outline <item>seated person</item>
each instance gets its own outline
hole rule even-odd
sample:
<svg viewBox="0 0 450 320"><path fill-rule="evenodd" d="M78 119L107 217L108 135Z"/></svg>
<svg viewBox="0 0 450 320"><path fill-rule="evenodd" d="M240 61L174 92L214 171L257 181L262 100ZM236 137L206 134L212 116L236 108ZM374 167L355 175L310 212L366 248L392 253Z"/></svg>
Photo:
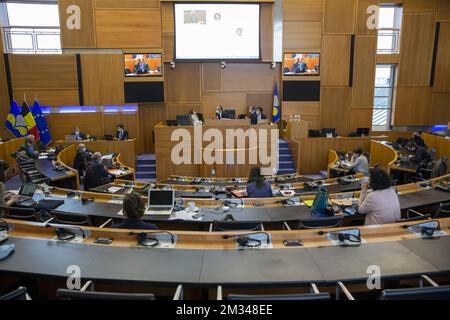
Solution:
<svg viewBox="0 0 450 320"><path fill-rule="evenodd" d="M247 182L246 190L249 198L264 198L273 196L271 186L269 182L265 181L265 177L261 175L261 168L257 166L251 169L249 178Z"/></svg>
<svg viewBox="0 0 450 320"><path fill-rule="evenodd" d="M128 133L129 132L124 129L124 125L123 124L119 124L118 127L116 137L116 139L121 140L128 140L129 138Z"/></svg>
<svg viewBox="0 0 450 320"><path fill-rule="evenodd" d="M112 228L129 229L152 230L157 230L157 226L153 224L146 223L141 220L144 214L145 208L144 202L139 194L135 193L131 193L126 196L123 201L123 213L126 218L119 223L112 225Z"/></svg>
<svg viewBox="0 0 450 320"><path fill-rule="evenodd" d="M439 177L447 174L448 168L448 160L447 156L444 156L440 159L433 165L430 177L431 179Z"/></svg>
<svg viewBox="0 0 450 320"><path fill-rule="evenodd" d="M76 127L74 132L72 132L72 135L75 136L75 140L78 141L82 140L86 140L86 136L85 133L81 132L79 128L80 127Z"/></svg>
<svg viewBox="0 0 450 320"><path fill-rule="evenodd" d="M405 146L409 149L414 149L416 144L419 144L425 146L425 143L422 137L421 136L422 132L420 131L415 131L413 134L413 135L407 142Z"/></svg>
<svg viewBox="0 0 450 320"><path fill-rule="evenodd" d="M100 152L95 152L92 157L92 162L89 166L86 171L84 185L84 189L87 191L93 188L109 183L113 180L113 176L107 171L105 167L101 162L102 156Z"/></svg>
<svg viewBox="0 0 450 320"><path fill-rule="evenodd" d="M135 73L140 74L144 74L149 73L150 67L149 69L149 65L145 62L144 61L142 57L140 57L134 67L135 71Z"/></svg>
<svg viewBox="0 0 450 320"><path fill-rule="evenodd" d="M421 163L423 162L427 164L428 163L432 160L430 154L429 154L425 145L421 140L416 140L415 143L415 154L410 160L413 162L417 163Z"/></svg>
<svg viewBox="0 0 450 320"><path fill-rule="evenodd" d="M262 120L268 119L267 118L267 117L263 112L263 111L262 107L257 107L256 109L258 120L258 122Z"/></svg>
<svg viewBox="0 0 450 320"><path fill-rule="evenodd" d="M361 173L365 175L365 176L369 176L369 165L367 157L363 154L363 152L361 148L357 148L354 152L355 159L354 159L350 168L350 170L355 172L356 173Z"/></svg>
<svg viewBox="0 0 450 320"><path fill-rule="evenodd" d="M301 56L299 57L298 57L296 62L293 64L292 71L294 73L303 73L307 72L308 66L307 68L307 64L303 61L303 57Z"/></svg>
<svg viewBox="0 0 450 320"><path fill-rule="evenodd" d="M192 123L194 126L201 125L202 125L202 120L201 122L196 112L193 109L189 111L189 113Z"/></svg>
<svg viewBox="0 0 450 320"><path fill-rule="evenodd" d="M28 135L25 139L25 141L20 148L19 151L24 151L29 158L34 159L38 159L39 156L39 152L35 150L35 139L34 135Z"/></svg>
<svg viewBox="0 0 450 320"><path fill-rule="evenodd" d="M92 152L86 149L86 148L85 144L81 143L77 146L77 148L76 155L74 161L73 168L83 173L87 169L89 161L91 160L92 156Z"/></svg>
<svg viewBox="0 0 450 320"><path fill-rule="evenodd" d="M384 224L393 223L401 220L400 203L396 192L392 186L391 180L387 172L380 168L370 169L370 182L362 184L361 194L359 199L358 212L366 215L365 225ZM368 191L369 186L373 191Z"/></svg>
<svg viewBox="0 0 450 320"><path fill-rule="evenodd" d="M10 206L16 202L14 201L17 201L18 197L17 195L10 193L6 193L5 189L5 185L4 183L6 179L6 171L7 171L9 167L8 163L2 160L0 160L0 206Z"/></svg>
<svg viewBox="0 0 450 320"><path fill-rule="evenodd" d="M215 119L221 120L223 116L224 110L222 106L219 106L216 108Z"/></svg>
<svg viewBox="0 0 450 320"><path fill-rule="evenodd" d="M253 106L249 108L249 115L250 113L249 117L251 121L251 125L256 125L258 122L258 117L256 109L254 106Z"/></svg>

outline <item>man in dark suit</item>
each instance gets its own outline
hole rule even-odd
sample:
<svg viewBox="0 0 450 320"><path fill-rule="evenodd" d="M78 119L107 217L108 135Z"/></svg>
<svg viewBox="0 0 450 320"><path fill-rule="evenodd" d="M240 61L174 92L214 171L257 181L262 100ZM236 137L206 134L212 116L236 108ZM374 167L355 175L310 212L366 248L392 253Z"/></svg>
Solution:
<svg viewBox="0 0 450 320"><path fill-rule="evenodd" d="M84 189L88 191L93 188L109 183L113 180L113 176L107 171L105 167L101 162L102 156L100 152L95 152L92 157L93 161L89 166L85 174Z"/></svg>
<svg viewBox="0 0 450 320"><path fill-rule="evenodd" d="M293 65L292 72L295 73L303 73L307 72L308 66L307 68L307 64L303 61L303 57L299 57L295 63Z"/></svg>
<svg viewBox="0 0 450 320"><path fill-rule="evenodd" d="M119 140L128 140L128 131L125 130L123 125L119 123L117 132L116 137Z"/></svg>
<svg viewBox="0 0 450 320"><path fill-rule="evenodd" d="M76 156L75 157L73 167L81 173L81 176L84 175L84 172L88 166L88 164L90 161L92 157L92 152L88 151L84 143L80 143L77 148Z"/></svg>
<svg viewBox="0 0 450 320"><path fill-rule="evenodd" d="M86 140L86 135L82 132L80 131L79 127L76 127L74 132L72 132L72 135L75 136L75 140L78 141Z"/></svg>
<svg viewBox="0 0 450 320"><path fill-rule="evenodd" d="M258 116L256 110L256 108L252 106L249 110L250 114L251 125L256 125L258 122Z"/></svg>
<svg viewBox="0 0 450 320"><path fill-rule="evenodd" d="M123 201L123 213L126 218L122 222L112 225L112 228L129 229L152 230L156 230L157 226L153 224L143 222L142 219L144 212L145 208L144 203L140 195L136 193L131 193L126 196Z"/></svg>
<svg viewBox="0 0 450 320"><path fill-rule="evenodd" d="M423 143L419 140L417 140L415 144L415 155L412 159L411 157L411 161L418 163L422 163L423 161L426 165L427 164L432 161L431 157L427 150L427 149L424 143Z"/></svg>

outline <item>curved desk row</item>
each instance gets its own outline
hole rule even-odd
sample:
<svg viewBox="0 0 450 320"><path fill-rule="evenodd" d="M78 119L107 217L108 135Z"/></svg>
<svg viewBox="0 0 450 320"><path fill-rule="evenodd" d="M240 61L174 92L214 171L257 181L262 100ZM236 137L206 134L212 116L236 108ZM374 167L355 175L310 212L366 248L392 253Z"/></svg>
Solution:
<svg viewBox="0 0 450 320"><path fill-rule="evenodd" d="M139 247L134 236L127 233L131 230L119 230L92 228L85 228L90 234L81 244L54 240L55 226L46 227L37 224L11 221L12 225L9 242L16 245L15 252L0 263L0 271L4 274L20 276L67 278L67 268L72 265L79 266L82 271L83 280L89 280L130 284L141 284L170 286L182 284L188 287L213 287L220 285L231 287L260 286L303 286L313 282L319 285L330 285L340 281L347 283L367 282L368 267L375 265L380 268L382 280L413 278L423 274L431 276L441 276L450 274L450 239L448 235L450 219L440 219L440 227L445 235L432 239L424 239L404 228L404 224L364 227L360 228L363 241L361 245L344 247L332 244L326 235L320 235L317 231L272 231L270 235L273 248L236 250L235 239L224 240L222 232L201 232L173 231L176 241L175 248L159 248ZM283 240L301 239L305 245L299 248L283 247ZM107 237L114 239L111 245L94 244L94 238Z"/></svg>

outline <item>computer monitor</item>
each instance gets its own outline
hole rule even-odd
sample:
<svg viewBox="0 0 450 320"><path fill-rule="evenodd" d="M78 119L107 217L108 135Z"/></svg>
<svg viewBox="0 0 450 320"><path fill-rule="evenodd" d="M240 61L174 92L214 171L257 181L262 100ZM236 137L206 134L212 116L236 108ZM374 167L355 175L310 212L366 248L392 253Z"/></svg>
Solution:
<svg viewBox="0 0 450 320"><path fill-rule="evenodd" d="M330 133L334 138L336 136L336 132L335 128L322 128L322 131L321 132L323 137L327 137Z"/></svg>
<svg viewBox="0 0 450 320"><path fill-rule="evenodd" d="M24 182L20 189L19 194L19 195L29 197L33 197L37 187L37 184L29 182Z"/></svg>
<svg viewBox="0 0 450 320"><path fill-rule="evenodd" d="M108 141L112 141L113 139L113 135L109 134L105 134L104 136L104 140Z"/></svg>
<svg viewBox="0 0 450 320"><path fill-rule="evenodd" d="M314 138L322 136L320 135L320 131L318 130L316 130L310 129L308 132L308 136Z"/></svg>
<svg viewBox="0 0 450 320"><path fill-rule="evenodd" d="M192 120L190 116L191 115L177 115L176 117L178 126L191 126L192 124Z"/></svg>
<svg viewBox="0 0 450 320"><path fill-rule="evenodd" d="M236 119L236 110L232 110L228 109L229 110L224 110L222 117L223 118L232 119Z"/></svg>
<svg viewBox="0 0 450 320"><path fill-rule="evenodd" d="M148 207L151 208L171 208L174 206L175 194L174 190L149 189L148 196Z"/></svg>
<svg viewBox="0 0 450 320"><path fill-rule="evenodd" d="M165 123L166 121L166 126L176 126L178 125L177 120L166 120Z"/></svg>
<svg viewBox="0 0 450 320"><path fill-rule="evenodd" d="M357 135L360 136L369 136L370 129L368 128L357 128Z"/></svg>

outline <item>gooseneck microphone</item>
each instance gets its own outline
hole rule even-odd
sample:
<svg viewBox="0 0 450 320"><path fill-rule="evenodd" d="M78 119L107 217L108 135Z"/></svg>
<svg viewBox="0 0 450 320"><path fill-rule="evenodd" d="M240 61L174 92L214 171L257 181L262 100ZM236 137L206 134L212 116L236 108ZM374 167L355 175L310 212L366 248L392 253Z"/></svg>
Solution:
<svg viewBox="0 0 450 320"><path fill-rule="evenodd" d="M128 234L131 236L135 235L139 237L138 238L142 239L146 239L148 235L155 234L167 234L171 236L171 243L173 244L175 243L174 234L168 231L154 231L152 232L129 232Z"/></svg>
<svg viewBox="0 0 450 320"><path fill-rule="evenodd" d="M271 243L270 236L267 232L254 232L250 233L241 234L229 235L223 235L223 239L230 239L234 238L247 237L249 236L261 234L266 235L266 240L267 244Z"/></svg>

